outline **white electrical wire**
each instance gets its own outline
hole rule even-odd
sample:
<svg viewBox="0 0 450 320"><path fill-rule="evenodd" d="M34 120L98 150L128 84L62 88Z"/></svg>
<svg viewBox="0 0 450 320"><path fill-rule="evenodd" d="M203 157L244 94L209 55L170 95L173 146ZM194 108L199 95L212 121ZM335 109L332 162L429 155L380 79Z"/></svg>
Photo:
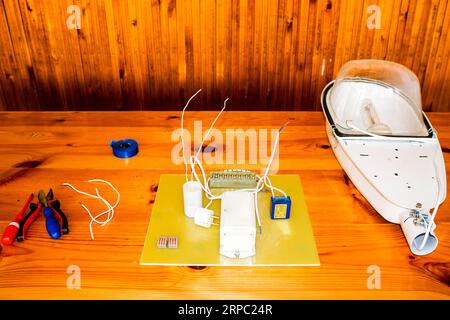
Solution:
<svg viewBox="0 0 450 320"><path fill-rule="evenodd" d="M260 217L259 211L258 194L260 190L259 184L262 182L261 177L257 184L254 197L255 205L255 211L258 224L260 233L260 237L262 234L262 223ZM262 183L260 188L264 188L264 183Z"/></svg>
<svg viewBox="0 0 450 320"><path fill-rule="evenodd" d="M260 234L262 234L262 225L259 213L258 204L258 194L266 185L270 189L273 197L275 196L275 191L282 193L285 198L288 195L282 190L278 188L273 186L269 177L268 176L269 171L272 164L279 144L279 140L282 130L286 127L287 123L285 123L278 131L273 147L271 156L268 163L266 170L262 177L257 176L258 181L257 186L253 189L241 189L235 191L250 191L255 193L255 211L260 231Z"/></svg>
<svg viewBox="0 0 450 320"><path fill-rule="evenodd" d="M190 157L189 161L191 168L191 173L200 184L202 189L206 194L207 198L211 200L220 199L220 197L214 196L209 188L208 182L206 178L206 174L202 165L199 159L199 155L205 142L209 136L215 124L218 120L226 108L229 98L226 98L223 104L223 107L217 115L212 123L209 128L205 136L204 137L195 157L193 156ZM195 168L197 165L200 169L202 174L203 180L203 184L200 180L196 172ZM187 178L187 168L186 170L186 180Z"/></svg>
<svg viewBox="0 0 450 320"><path fill-rule="evenodd" d="M275 197L275 192L273 191L276 191L282 194L283 194L284 197L287 197L287 193L282 190L278 188L273 186L269 177L268 176L264 176L264 181L265 185L269 187L271 190L272 196Z"/></svg>
<svg viewBox="0 0 450 320"><path fill-rule="evenodd" d="M369 136L379 138L385 138L389 139L393 137L385 136L383 136L371 133L356 126L351 123L352 122L348 120L347 122L346 120L346 125L348 126L350 130L354 130ZM343 126L342 128L344 128Z"/></svg>
<svg viewBox="0 0 450 320"><path fill-rule="evenodd" d="M182 111L181 120L181 133L182 151L182 155L185 166L185 171L186 183L188 180L188 174L187 176L188 170L188 165L187 160L185 154L184 132L184 115L185 111L194 97L198 95L202 90L203 89L199 89L195 94L191 96L189 100L187 102Z"/></svg>
<svg viewBox="0 0 450 320"><path fill-rule="evenodd" d="M423 240L419 248L419 251L423 250L431 232L434 223L435 217L439 208L442 195L441 196L442 189L441 187L437 163L436 162L438 150L441 149L440 143L439 143L438 139L436 139L438 146L438 148L436 148L435 155L433 161L433 163L435 171L435 177L437 185L437 193L438 193L435 205L432 212L430 221L428 223L426 232Z"/></svg>
<svg viewBox="0 0 450 320"><path fill-rule="evenodd" d="M118 190L109 182L101 179L92 179L87 181L91 183L94 182L99 182L104 183L108 185L116 192L117 196L116 203L112 205L100 195L98 188L96 188L96 195L90 194L86 192L80 190L75 187L69 183L66 182L61 185L68 186L76 192L92 198L99 199L105 204L108 209L94 216L84 204L80 204L86 212L87 212L91 219L89 226L90 231L91 239L94 240L94 235L92 226L94 222L95 223L100 224L98 225L103 226L110 222L114 217L114 212L116 208L120 201L120 194ZM104 215L108 215L106 219L102 221L97 220Z"/></svg>
<svg viewBox="0 0 450 320"><path fill-rule="evenodd" d="M221 199L221 197L219 196L214 196L209 188L208 183L206 179L206 174L202 165L199 160L199 159L194 156L191 156L190 159L191 171L195 179L200 185L202 189L205 193L207 198L211 200L211 199L215 200L216 199ZM197 166L200 168L203 179L203 184L197 174L195 167Z"/></svg>
<svg viewBox="0 0 450 320"><path fill-rule="evenodd" d="M282 130L287 126L288 122L279 128L274 144L273 148L272 153L265 171L262 177L261 177L265 185L271 190L272 196L276 196L274 190L279 192L283 194L285 198L288 195L282 190L278 188L272 186L272 184L268 175L270 168L274 159L275 154L279 144L279 140Z"/></svg>
<svg viewBox="0 0 450 320"><path fill-rule="evenodd" d="M196 157L198 158L199 155L202 150L204 144L206 140L209 136L215 124L218 120L223 112L226 108L229 98L228 98L224 100L223 107L218 114L212 123L207 132L200 146L197 151Z"/></svg>
<svg viewBox="0 0 450 320"><path fill-rule="evenodd" d="M215 199L211 199L207 205L206 204L205 209L208 209L211 205L214 200Z"/></svg>
<svg viewBox="0 0 450 320"><path fill-rule="evenodd" d="M353 130L359 132L368 136L383 140L405 140L409 142L414 142L422 144L424 144L424 142L413 138L407 137L408 136L402 137L388 136L371 133L354 125L353 125L351 120L347 120L346 123L348 127L346 127L342 126L338 124L335 125L342 129L347 131L351 131Z"/></svg>

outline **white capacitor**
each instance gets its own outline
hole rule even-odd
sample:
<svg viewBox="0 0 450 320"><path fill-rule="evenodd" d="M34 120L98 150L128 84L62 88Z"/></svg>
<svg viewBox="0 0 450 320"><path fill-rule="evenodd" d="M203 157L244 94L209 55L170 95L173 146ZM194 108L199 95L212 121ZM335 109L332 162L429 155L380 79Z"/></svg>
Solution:
<svg viewBox="0 0 450 320"><path fill-rule="evenodd" d="M195 216L195 212L197 209L202 207L202 188L200 183L196 181L187 181L183 186L184 209L184 212L187 217L192 218Z"/></svg>

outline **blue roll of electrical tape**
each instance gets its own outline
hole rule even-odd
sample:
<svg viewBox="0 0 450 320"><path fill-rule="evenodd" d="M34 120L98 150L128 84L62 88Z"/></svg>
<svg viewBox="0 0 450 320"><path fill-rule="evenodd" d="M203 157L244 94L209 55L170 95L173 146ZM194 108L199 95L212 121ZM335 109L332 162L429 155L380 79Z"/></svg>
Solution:
<svg viewBox="0 0 450 320"><path fill-rule="evenodd" d="M116 141L112 140L110 143L111 148L112 147L114 155L119 158L130 158L134 156L138 153L139 149L138 148L138 144L135 140L129 139L123 139L125 140Z"/></svg>

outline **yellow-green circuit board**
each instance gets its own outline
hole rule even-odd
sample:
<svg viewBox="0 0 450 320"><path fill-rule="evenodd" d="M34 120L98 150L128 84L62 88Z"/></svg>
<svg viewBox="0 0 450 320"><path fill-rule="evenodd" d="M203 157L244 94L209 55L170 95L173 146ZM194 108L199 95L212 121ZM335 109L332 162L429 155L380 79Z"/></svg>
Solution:
<svg viewBox="0 0 450 320"><path fill-rule="evenodd" d="M219 254L219 226L213 226L209 229L195 225L193 219L186 217L183 210L183 195L182 186L185 182L185 175L162 174L161 176L140 262L141 265L222 266L319 266L320 262L309 217L299 176L295 175L274 175L270 176L273 185L284 190L291 198L292 203L290 220L271 220L270 215L270 204L271 192L262 190L258 195L258 201L262 227L262 235L257 228L256 245L256 255L246 259L232 259L224 257ZM178 249L157 248L157 241L160 236L178 236ZM214 211L216 216L220 216L221 200L215 200L210 207ZM204 196L204 207L209 201ZM213 193L221 193L217 189Z"/></svg>

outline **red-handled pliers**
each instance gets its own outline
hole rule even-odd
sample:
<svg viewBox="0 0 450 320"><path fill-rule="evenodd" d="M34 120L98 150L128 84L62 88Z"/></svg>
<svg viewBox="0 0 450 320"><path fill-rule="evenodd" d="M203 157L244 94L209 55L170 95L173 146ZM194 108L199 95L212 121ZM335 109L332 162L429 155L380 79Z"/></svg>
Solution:
<svg viewBox="0 0 450 320"><path fill-rule="evenodd" d="M18 232L16 236L16 240L20 242L26 239L26 235L29 228L34 221L38 218L40 213L42 210L42 206L40 202L36 203L31 203L30 206L30 210L20 224L20 227Z"/></svg>

